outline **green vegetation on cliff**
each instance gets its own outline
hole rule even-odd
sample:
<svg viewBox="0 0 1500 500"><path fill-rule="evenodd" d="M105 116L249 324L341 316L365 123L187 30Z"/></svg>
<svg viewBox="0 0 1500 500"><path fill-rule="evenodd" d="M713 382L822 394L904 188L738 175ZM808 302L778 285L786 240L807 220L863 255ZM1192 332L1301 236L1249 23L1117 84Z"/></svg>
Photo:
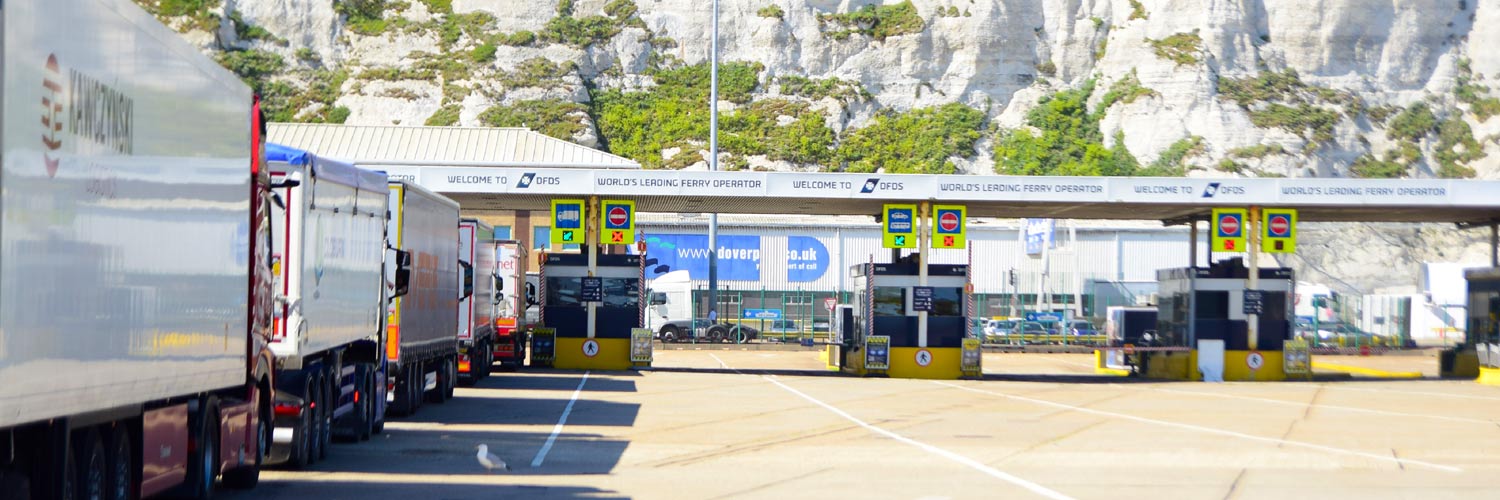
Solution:
<svg viewBox="0 0 1500 500"><path fill-rule="evenodd" d="M839 149L839 157L848 172L873 172L881 168L887 173L953 173L957 169L948 158L955 156L969 158L975 156L974 145L981 138L985 117L984 113L962 104L953 103L938 107L917 109L907 112L881 115L870 125L850 132Z"/></svg>
<svg viewBox="0 0 1500 500"><path fill-rule="evenodd" d="M1087 102L1095 87L1092 79L1081 88L1061 91L1042 99L1027 115L1026 122L1031 128L1022 128L1000 132L996 140L994 151L996 173L1007 175L1103 175L1112 176L1135 175L1139 169L1139 161L1123 146L1122 136L1117 134L1114 148L1106 147L1103 142L1104 136L1099 125L1100 115L1088 112Z"/></svg>
<svg viewBox="0 0 1500 500"><path fill-rule="evenodd" d="M826 36L838 40L843 40L854 34L870 36L876 40L883 41L889 37L921 32L924 28L925 23L910 0L906 0L901 3L892 5L866 5L852 12L843 14L833 14L819 13L817 18Z"/></svg>

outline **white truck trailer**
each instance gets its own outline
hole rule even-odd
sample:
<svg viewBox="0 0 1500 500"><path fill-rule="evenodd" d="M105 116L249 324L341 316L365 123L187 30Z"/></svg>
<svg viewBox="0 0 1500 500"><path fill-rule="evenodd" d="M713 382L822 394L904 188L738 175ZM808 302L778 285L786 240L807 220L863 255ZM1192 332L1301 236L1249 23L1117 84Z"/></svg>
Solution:
<svg viewBox="0 0 1500 500"><path fill-rule="evenodd" d="M254 486L270 434L272 359L266 344L271 322L269 180L260 158L263 129L256 100L246 85L128 0L8 0L0 4L1 112L0 225L0 496L18 498L136 498L178 489L187 497L209 496L221 474L227 486Z"/></svg>
<svg viewBox="0 0 1500 500"><path fill-rule="evenodd" d="M385 235L389 195L387 175L284 146L269 144L267 157L273 185L284 205L272 209L273 238L279 245L273 252L277 316L270 346L276 357L276 415L270 459L272 463L288 462L300 468L326 456L334 434L363 441L383 425L385 384L383 339Z"/></svg>
<svg viewBox="0 0 1500 500"><path fill-rule="evenodd" d="M459 224L459 257L469 277L465 286L471 286L473 293L459 301L457 338L459 342L458 374L460 383L472 384L488 376L491 372L491 358L496 339L495 324L496 310L500 303L497 284L497 259L494 251L493 228L485 223L472 219L462 219Z"/></svg>
<svg viewBox="0 0 1500 500"><path fill-rule="evenodd" d="M386 353L388 374L388 411L397 416L411 415L425 400L439 404L451 398L456 385L458 344L456 334L458 301L473 290L462 291L458 248L459 203L406 181L391 181L389 185L390 215L388 220L387 239L397 251L387 254L388 280L399 283L402 272L410 273L407 290L397 290L387 309Z"/></svg>
<svg viewBox="0 0 1500 500"><path fill-rule="evenodd" d="M514 240L494 240L493 252L496 256L497 307L494 320L496 336L491 361L500 364L503 369L517 370L524 364L528 345L528 335L530 323L534 314L536 276L525 272L527 254L524 243Z"/></svg>

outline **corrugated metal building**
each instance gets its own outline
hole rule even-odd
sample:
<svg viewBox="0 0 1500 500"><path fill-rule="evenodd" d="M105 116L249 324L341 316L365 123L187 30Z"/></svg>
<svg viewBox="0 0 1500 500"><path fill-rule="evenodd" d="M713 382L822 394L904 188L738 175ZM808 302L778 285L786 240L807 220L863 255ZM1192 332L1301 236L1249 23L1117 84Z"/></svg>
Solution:
<svg viewBox="0 0 1500 500"><path fill-rule="evenodd" d="M968 250L930 250L931 261L938 264L963 264L972 259L975 293L981 297L980 315L991 315L1014 299L1022 309L1071 309L1079 315L1110 304L1091 304L1089 300L1095 292L1091 282L1154 282L1156 270L1189 265L1187 227L1161 227L1154 223L1064 221L1057 225L1053 245L1044 255L1026 255L1019 221L970 221ZM784 217L776 223L746 216L720 216L720 289L756 297L763 290L774 295L766 301L780 300L784 292L805 292L818 296L855 289L848 275L850 266L871 261L888 263L892 252L881 247L880 226L865 218L839 218L826 222L804 217ZM648 242L648 278L686 268L697 286L707 288L706 220L696 216L642 215L639 237ZM1139 292L1152 287L1130 286L1121 288ZM1207 245L1199 241L1200 265ZM1008 275L1014 269L1017 283L1011 286ZM775 304L757 304L744 307L771 307Z"/></svg>

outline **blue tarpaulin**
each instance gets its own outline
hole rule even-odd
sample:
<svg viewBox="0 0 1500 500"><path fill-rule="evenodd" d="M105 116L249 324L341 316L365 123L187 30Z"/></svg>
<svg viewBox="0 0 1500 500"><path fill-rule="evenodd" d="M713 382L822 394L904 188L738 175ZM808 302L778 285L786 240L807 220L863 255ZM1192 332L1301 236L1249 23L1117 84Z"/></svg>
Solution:
<svg viewBox="0 0 1500 500"><path fill-rule="evenodd" d="M269 161L287 163L293 165L303 165L307 163L310 155L307 151L297 149L273 143L267 143L266 148L266 160Z"/></svg>

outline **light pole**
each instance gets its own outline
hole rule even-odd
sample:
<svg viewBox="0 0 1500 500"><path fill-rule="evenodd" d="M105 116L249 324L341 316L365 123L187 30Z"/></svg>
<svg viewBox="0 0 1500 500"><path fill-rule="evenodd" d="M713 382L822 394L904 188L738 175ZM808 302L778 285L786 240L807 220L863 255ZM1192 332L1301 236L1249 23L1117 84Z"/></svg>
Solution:
<svg viewBox="0 0 1500 500"><path fill-rule="evenodd" d="M712 5L711 74L710 109L710 152L709 165L710 171L717 171L717 158L718 154L717 141L718 49L718 30L719 4L718 0L713 0ZM711 312L716 312L717 306L718 283L717 270L717 213L711 212L709 216L709 233L708 237L709 255L709 288L708 292L709 308Z"/></svg>

